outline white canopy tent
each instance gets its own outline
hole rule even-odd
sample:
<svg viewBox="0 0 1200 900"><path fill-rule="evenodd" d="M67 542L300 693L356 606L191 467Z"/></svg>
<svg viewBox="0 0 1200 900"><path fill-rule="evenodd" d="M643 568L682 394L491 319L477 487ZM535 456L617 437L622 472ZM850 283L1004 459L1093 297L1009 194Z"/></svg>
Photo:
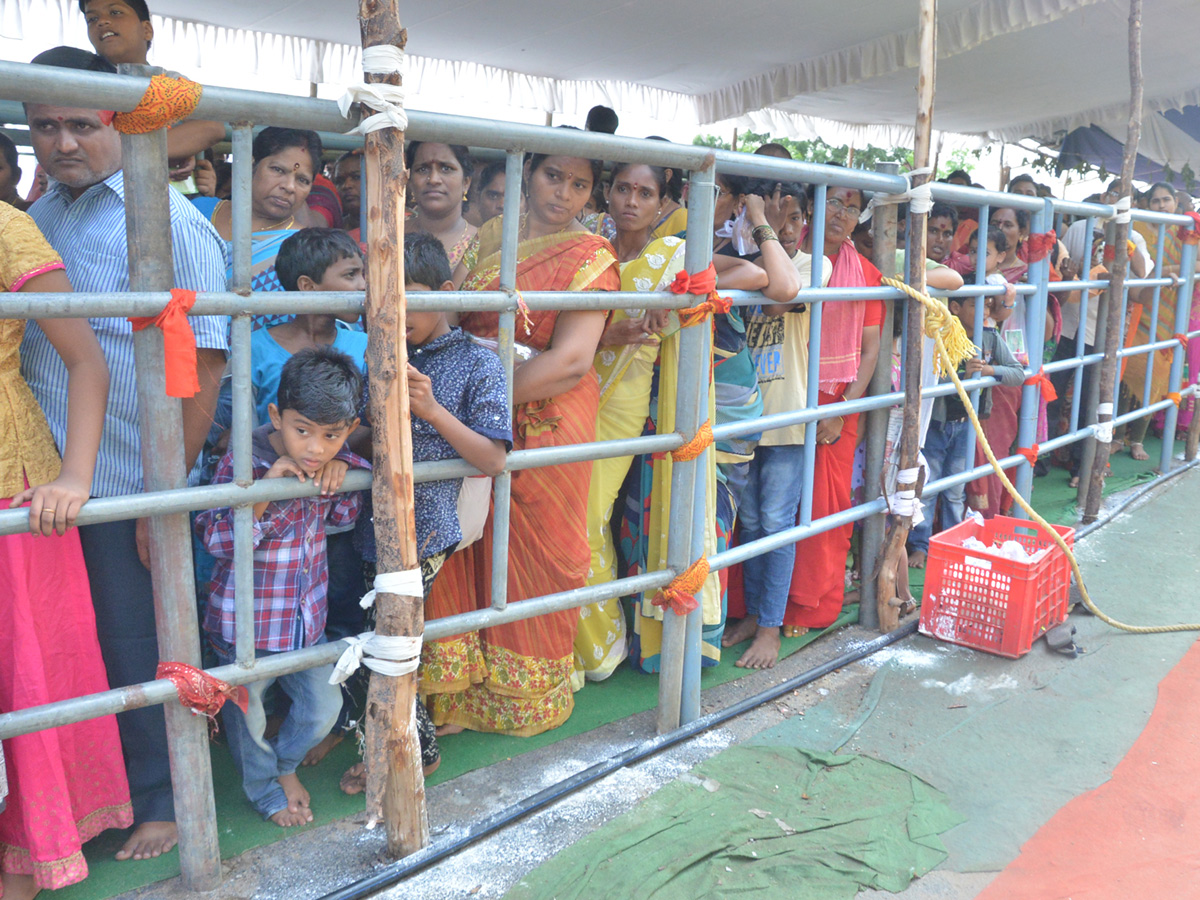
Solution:
<svg viewBox="0 0 1200 900"><path fill-rule="evenodd" d="M400 6L409 33L407 90L427 108L460 100L524 107L579 117L596 102L661 121L705 125L724 121L783 136L893 145L911 142L917 59L917 0L853 0L841 4L798 0L693 0L688 5L604 0L566 5L557 0L424 0ZM1123 121L1128 97L1127 0L940 0L937 92L934 122L944 132L1014 141L1029 137L1051 147L1075 126ZM360 63L356 0L151 0L156 31L153 61L184 71L220 67L222 72L337 84L356 79ZM1188 63L1200 31L1200 4L1192 0L1155 0L1144 5L1143 36L1147 108L1161 111L1200 101L1200 74ZM84 26L75 0L6 0L0 7L0 36L20 38L35 20L46 43L78 42ZM1178 139L1150 128L1143 136L1142 154L1159 161L1179 160Z"/></svg>

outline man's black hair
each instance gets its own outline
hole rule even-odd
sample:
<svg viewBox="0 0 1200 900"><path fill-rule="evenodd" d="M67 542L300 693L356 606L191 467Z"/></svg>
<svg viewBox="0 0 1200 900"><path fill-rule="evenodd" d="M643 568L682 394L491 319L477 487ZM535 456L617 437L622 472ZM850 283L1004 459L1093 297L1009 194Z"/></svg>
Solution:
<svg viewBox="0 0 1200 900"><path fill-rule="evenodd" d="M969 173L960 168L953 171L947 175L943 181L950 184L955 179L963 179L969 186L972 180Z"/></svg>
<svg viewBox="0 0 1200 900"><path fill-rule="evenodd" d="M59 46L40 53L31 60L31 64L50 66L61 68L110 73L116 74L117 68L98 55L78 48L66 46Z"/></svg>
<svg viewBox="0 0 1200 900"><path fill-rule="evenodd" d="M946 217L951 220L953 229L957 229L959 218L957 207L942 201L938 201L933 204L928 214L928 220L940 217Z"/></svg>
<svg viewBox="0 0 1200 900"><path fill-rule="evenodd" d="M612 108L602 105L598 105L591 108L588 113L585 122L584 130L592 132L615 134L619 124L619 118L616 112Z"/></svg>
<svg viewBox="0 0 1200 900"><path fill-rule="evenodd" d="M0 133L0 150L10 170L15 173L19 172L19 153L16 145L6 134Z"/></svg>
<svg viewBox="0 0 1200 900"><path fill-rule="evenodd" d="M434 290L438 289L447 281L453 278L447 253L441 241L432 235L424 232L417 232L410 234L406 234L404 240L404 276L407 284L423 284Z"/></svg>
<svg viewBox="0 0 1200 900"><path fill-rule="evenodd" d="M1027 173L1023 173L1012 178L1008 184L1007 189L1008 192L1013 192L1013 188L1018 184L1027 182L1034 185L1035 189L1037 188L1037 183L1033 177Z"/></svg>
<svg viewBox="0 0 1200 900"><path fill-rule="evenodd" d="M363 380L359 368L349 356L328 346L301 349L284 364L281 372L276 404L279 411L293 410L316 424L328 426L342 426L354 420L358 415L363 393Z"/></svg>
<svg viewBox="0 0 1200 900"><path fill-rule="evenodd" d="M259 133L254 139L252 146L252 156L255 163L289 149L294 148L305 150L309 155L314 176L321 173L323 166L322 154L323 148L321 139L316 131L269 126Z"/></svg>
<svg viewBox="0 0 1200 900"><path fill-rule="evenodd" d="M149 21L151 17L147 4L144 0L119 0L133 10L141 22ZM90 0L78 0L78 6L81 13L86 13L86 7Z"/></svg>
<svg viewBox="0 0 1200 900"><path fill-rule="evenodd" d="M315 284L321 282L328 268L343 259L352 258L362 259L361 248L344 230L330 228L306 228L295 233L281 243L275 262L276 275L285 291L297 291L299 277L307 275Z"/></svg>

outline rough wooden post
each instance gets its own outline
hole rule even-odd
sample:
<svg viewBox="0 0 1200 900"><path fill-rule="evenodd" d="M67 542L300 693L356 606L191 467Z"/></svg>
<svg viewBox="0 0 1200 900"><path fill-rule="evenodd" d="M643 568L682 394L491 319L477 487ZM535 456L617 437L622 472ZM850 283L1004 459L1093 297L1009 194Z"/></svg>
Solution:
<svg viewBox="0 0 1200 900"><path fill-rule="evenodd" d="M1097 423L1111 435L1111 423L1115 413L1112 403L1117 382L1119 362L1117 355L1124 333L1121 320L1122 302L1129 258L1128 247L1129 222L1117 220L1111 246L1115 245L1110 278L1104 356L1100 369ZM1119 198L1131 198L1134 168L1140 136L1143 99L1143 81L1141 61L1141 0L1130 0L1128 52L1131 89L1130 113L1118 191ZM1107 468L1111 445L1111 441L1097 441L1095 458L1090 475L1090 486L1083 518L1084 524L1096 521L1102 498L1104 476Z"/></svg>
<svg viewBox="0 0 1200 900"><path fill-rule="evenodd" d="M372 491L378 572L389 573L419 568L415 535L410 417L406 372L407 364L402 241L405 200L404 132L390 127L370 133L365 140L363 194L367 220L368 278L366 307L369 342L367 357L370 376L370 413L373 430L374 474ZM366 708L367 809L370 825L382 818L386 825L389 855L404 856L429 844L420 749L415 719L417 674L392 677L372 673ZM376 597L376 632L382 636L419 635L423 630L423 597L378 593ZM362 47L390 45L403 49L407 36L399 21L398 0L360 0ZM400 85L400 74L366 75L369 82Z"/></svg>
<svg viewBox="0 0 1200 900"><path fill-rule="evenodd" d="M904 372L905 403L899 469L903 471L917 468L920 445L919 425L924 323L923 305L910 299L907 304L907 325ZM914 167L919 170L929 165L931 146L931 127L935 88L936 42L936 0L921 0L919 34L918 108L915 132ZM884 544L877 586L877 604L880 632L887 633L899 626L900 603L896 590L897 570L912 523L912 516L897 516ZM926 213L912 212L908 231L908 283L917 290L925 291ZM898 482L897 491L916 490L918 502L920 498L919 484ZM913 176L913 186L921 185L932 178L929 174Z"/></svg>

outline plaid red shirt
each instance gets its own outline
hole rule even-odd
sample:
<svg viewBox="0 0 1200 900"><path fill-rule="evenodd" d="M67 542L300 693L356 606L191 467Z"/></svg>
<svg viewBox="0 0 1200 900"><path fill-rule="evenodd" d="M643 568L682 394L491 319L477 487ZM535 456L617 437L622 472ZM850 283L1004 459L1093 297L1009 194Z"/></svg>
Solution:
<svg viewBox="0 0 1200 900"><path fill-rule="evenodd" d="M269 503L262 517L253 525L255 613L255 644L258 649L277 652L315 645L326 625L328 572L324 523L338 527L353 524L361 506L360 491L325 497L313 496ZM198 513L194 529L209 552L216 558L204 624L206 630L232 645L235 641L234 572L234 517L232 508L219 508ZM262 479L279 456L267 440L273 426L267 425L254 430L252 455L254 479ZM219 464L213 483L233 482L232 454L227 453ZM370 468L369 462L343 447L336 457L354 468Z"/></svg>

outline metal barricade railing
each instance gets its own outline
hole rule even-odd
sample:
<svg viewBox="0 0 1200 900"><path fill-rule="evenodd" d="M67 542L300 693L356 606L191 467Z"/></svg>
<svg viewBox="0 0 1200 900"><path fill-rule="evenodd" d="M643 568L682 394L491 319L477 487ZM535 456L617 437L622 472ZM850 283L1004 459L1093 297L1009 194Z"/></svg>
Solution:
<svg viewBox="0 0 1200 900"><path fill-rule="evenodd" d="M145 494L91 500L79 516L79 525L229 506L235 508L236 663L211 670L216 677L239 685L329 663L340 654L340 641L255 660L253 627L252 504L313 494L314 487L287 480L251 481L250 434L254 424L250 364L251 315L266 313L363 311L361 293L250 293L250 199L252 126L257 123L342 132L349 125L330 101L209 87L194 115L233 123L233 268L228 291L200 294L191 314L231 316L234 483L190 488L149 478ZM694 273L706 269L712 254L714 191L716 172L815 184L813 235L824 234L825 190L832 185L897 194L908 184L901 176L596 134L412 112L408 137L505 151L507 180L499 291L410 293L408 304L413 310L500 311L499 348L511 400L515 332L518 215L524 153L535 152L646 162L689 172L690 195L685 268ZM667 569L510 604L507 595L507 558L511 473L526 468L673 450L696 432L703 419L710 375L711 337L706 328L688 328L681 335L677 433L513 452L494 486L495 528L490 607L426 623L425 637L439 638L662 587L704 553L705 457L673 465ZM811 316L807 400L803 409L713 428L717 440L853 413L884 410L904 402L904 394L889 390L820 407L818 393L823 304L864 299L901 300L904 296L892 288L822 288L817 266L797 299L808 302ZM142 98L145 76L94 74L0 62L0 98L130 109ZM1033 374L1050 290L1080 290L1081 321L1075 357L1045 366L1047 372L1074 370L1075 388L1066 434L1041 444L1044 451L1093 437L1095 403L1080 404L1084 367L1100 365L1102 353L1083 353L1090 289L1104 289L1103 281L1049 282L1049 261L1040 261L1019 290L1026 299L1026 332ZM699 717L701 609L686 615L665 614L658 714L660 731ZM0 737L8 737L175 699L171 682L157 681L0 715ZM805 431L800 511L795 527L710 556L715 571L845 524L883 516L887 501L877 495L834 515L813 520L812 487L816 456L816 428ZM153 290L121 294L13 295L2 308L4 318L154 315L169 299L161 284ZM933 198L978 209L981 223L1000 205L1030 212L1035 233L1065 214L1110 218L1114 207L1037 199L934 183ZM1187 334L1197 248L1187 244L1180 281L1161 277L1165 228L1191 224L1185 217L1138 212L1134 218L1159 224L1154 277L1128 280L1125 287L1154 286L1154 313L1162 287L1178 284L1175 333ZM671 293L530 292L522 297L532 309L677 308L681 298ZM199 779L210 800L179 811L185 880L199 886L213 863L211 777ZM1142 408L1117 419L1121 422L1167 410L1161 467L1165 474L1172 460L1177 409L1171 400L1151 402L1148 377ZM1028 384L1022 391L1017 447L1032 445L1038 424L1038 387ZM1184 351L1175 338L1121 351L1124 356L1171 348L1170 392L1181 393ZM475 471L461 460L416 464L416 482L461 477ZM150 151L126 156L126 168L148 186L161 181L163 169ZM153 561L156 586L176 563L191 577L190 543L180 544ZM1023 456L995 448L1007 470L1017 466L1017 486L1026 498L1032 489L1033 468ZM925 486L926 496L972 480L989 468L973 466ZM155 411L176 411L158 440L182 445L176 404L161 397ZM27 529L24 510L0 511L0 535ZM956 294L988 297L1004 289L984 284L982 262L973 281ZM130 245L132 271L163 248ZM370 473L350 472L342 490L369 489ZM762 302L758 293L727 292L740 307ZM876 451L864 479L878 485L882 455ZM148 211L127 200L129 221L143 224ZM154 359L138 357L139 380L147 384ZM168 721L173 739L185 726L182 709ZM974 394L998 381L978 376L967 383ZM877 424L865 438L878 451L885 437ZM953 393L950 384L925 388L926 398ZM984 324L980 302L973 331L978 344ZM884 334L880 353L891 356L891 334ZM176 595L192 588L176 582Z"/></svg>

